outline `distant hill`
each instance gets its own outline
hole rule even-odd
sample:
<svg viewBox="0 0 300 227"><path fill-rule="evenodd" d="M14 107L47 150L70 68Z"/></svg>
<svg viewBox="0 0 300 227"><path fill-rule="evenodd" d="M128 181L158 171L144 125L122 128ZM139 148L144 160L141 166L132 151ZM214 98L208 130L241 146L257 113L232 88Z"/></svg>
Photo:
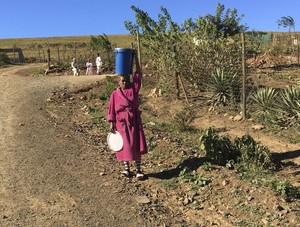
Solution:
<svg viewBox="0 0 300 227"><path fill-rule="evenodd" d="M47 58L47 50L50 49L51 53L51 60L56 60L59 58L65 60L69 59L74 57L74 55L79 56L83 59L89 58L92 56L94 57L95 53L91 53L88 47L90 40L91 36L67 36L63 37L53 37L31 38L0 39L0 49L15 48L21 48L25 58L26 62L30 62L43 61ZM123 48L131 48L132 43L136 43L134 35L120 35L107 35L110 41L114 47ZM9 57L15 59L14 53L9 53Z"/></svg>

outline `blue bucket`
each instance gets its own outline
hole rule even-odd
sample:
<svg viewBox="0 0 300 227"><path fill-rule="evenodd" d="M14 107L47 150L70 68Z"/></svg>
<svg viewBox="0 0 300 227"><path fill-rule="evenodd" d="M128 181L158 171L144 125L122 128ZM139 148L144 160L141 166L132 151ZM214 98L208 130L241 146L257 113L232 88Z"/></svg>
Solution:
<svg viewBox="0 0 300 227"><path fill-rule="evenodd" d="M133 62L133 49L127 48L115 48L115 56L116 70L116 74L132 74Z"/></svg>

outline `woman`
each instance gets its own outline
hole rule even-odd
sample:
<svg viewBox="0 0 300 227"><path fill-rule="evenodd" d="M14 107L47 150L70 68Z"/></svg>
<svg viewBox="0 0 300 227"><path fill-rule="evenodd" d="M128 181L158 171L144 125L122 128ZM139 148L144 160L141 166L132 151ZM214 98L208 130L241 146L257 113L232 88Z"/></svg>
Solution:
<svg viewBox="0 0 300 227"><path fill-rule="evenodd" d="M79 69L75 58L73 58L73 61L71 63L72 71L74 76L79 76Z"/></svg>
<svg viewBox="0 0 300 227"><path fill-rule="evenodd" d="M102 64L102 60L100 56L100 53L97 54L96 63L97 71L97 75L101 74L102 70L101 68Z"/></svg>
<svg viewBox="0 0 300 227"><path fill-rule="evenodd" d="M93 65L91 61L91 59L88 59L87 63L86 64L86 75L92 75L93 73Z"/></svg>
<svg viewBox="0 0 300 227"><path fill-rule="evenodd" d="M111 132L118 131L121 135L123 139L123 149L116 153L117 160L122 161L124 165L124 171L122 171L122 174L128 177L130 176L130 168L129 161L135 161L136 167L136 177L139 179L143 179L144 175L141 169L141 155L147 153L146 139L145 138L141 118L141 112L139 109L139 92L141 85L142 75L139 63L136 55L135 54L136 71L133 75L133 82L130 81L130 75L119 75L119 87L112 92L110 99L108 111L108 115L107 119L110 123L110 128Z"/></svg>

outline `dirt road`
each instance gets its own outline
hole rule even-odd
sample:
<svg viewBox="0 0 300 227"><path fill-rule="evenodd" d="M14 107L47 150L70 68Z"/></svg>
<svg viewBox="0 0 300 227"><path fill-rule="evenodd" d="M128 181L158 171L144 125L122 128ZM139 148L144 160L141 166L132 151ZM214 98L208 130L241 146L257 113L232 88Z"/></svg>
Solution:
<svg viewBox="0 0 300 227"><path fill-rule="evenodd" d="M112 159L111 154L105 157L99 155L93 146L88 145L79 133L74 133L62 124L52 121L50 114L46 111L47 99L51 93L64 88L91 83L105 77L101 76L82 76L78 77L68 76L29 76L19 75L18 71L23 67L37 67L33 66L17 66L0 70L0 190L0 226L157 226L164 223L168 213L157 218L149 213L147 207L147 201L141 204L136 198L148 195L138 181L128 185L126 180L116 179L109 174L113 164L108 161Z"/></svg>

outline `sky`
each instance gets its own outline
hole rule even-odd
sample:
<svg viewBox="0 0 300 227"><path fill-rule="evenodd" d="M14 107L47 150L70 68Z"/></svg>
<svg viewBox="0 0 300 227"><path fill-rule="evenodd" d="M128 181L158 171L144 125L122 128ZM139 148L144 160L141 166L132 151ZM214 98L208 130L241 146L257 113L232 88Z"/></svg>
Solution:
<svg viewBox="0 0 300 227"><path fill-rule="evenodd" d="M158 22L158 14L161 13L160 7L165 7L171 15L173 21L180 25L189 18L195 20L200 16L204 16L207 14L215 15L215 11L218 3L223 4L227 10L236 8L238 12L238 16L244 15L241 24L248 26L249 30L278 32L279 31L288 31L288 28L278 28L277 20L284 16L291 16L295 22L295 31L299 31L300 27L300 0L218 0L116 0L0 0L0 39L7 38L31 38L48 37L71 36L83 36L98 35L129 34L124 25L125 20L135 22L135 15L131 8L132 4L133 5L148 13L151 18Z"/></svg>

